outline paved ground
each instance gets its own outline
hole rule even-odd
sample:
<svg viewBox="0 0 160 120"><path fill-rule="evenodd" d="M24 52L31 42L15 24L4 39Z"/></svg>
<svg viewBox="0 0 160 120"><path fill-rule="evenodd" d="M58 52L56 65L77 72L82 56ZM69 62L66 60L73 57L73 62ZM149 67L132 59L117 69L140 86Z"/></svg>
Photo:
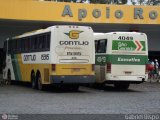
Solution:
<svg viewBox="0 0 160 120"><path fill-rule="evenodd" d="M80 90L77 92L63 92L51 90L46 91L42 91L34 90L28 87L15 85L7 86L0 87L0 113L24 114L61 114L123 114L144 113L142 114L149 113L160 113L160 84L154 83L144 83L137 85L131 85L129 91L118 91L113 88L114 87L108 86L102 89L97 89L84 87L80 87Z"/></svg>

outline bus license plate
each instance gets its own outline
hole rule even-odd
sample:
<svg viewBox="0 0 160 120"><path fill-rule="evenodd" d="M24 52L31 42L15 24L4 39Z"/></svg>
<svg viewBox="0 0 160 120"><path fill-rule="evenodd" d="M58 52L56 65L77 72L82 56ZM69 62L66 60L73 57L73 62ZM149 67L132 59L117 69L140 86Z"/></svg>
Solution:
<svg viewBox="0 0 160 120"><path fill-rule="evenodd" d="M132 72L130 71L125 71L123 72L127 75L131 75Z"/></svg>
<svg viewBox="0 0 160 120"><path fill-rule="evenodd" d="M73 71L78 72L80 71L80 68L73 68Z"/></svg>

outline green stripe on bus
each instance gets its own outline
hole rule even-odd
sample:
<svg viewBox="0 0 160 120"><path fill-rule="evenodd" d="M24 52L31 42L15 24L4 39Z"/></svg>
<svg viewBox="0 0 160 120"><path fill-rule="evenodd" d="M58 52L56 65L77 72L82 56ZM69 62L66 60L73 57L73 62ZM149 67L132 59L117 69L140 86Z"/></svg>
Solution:
<svg viewBox="0 0 160 120"><path fill-rule="evenodd" d="M137 51L135 50L139 48L139 51L145 51L146 50L145 41L138 41L140 40L136 41L126 41L120 40L122 41L118 40L113 40L112 43L112 50L120 50L133 51Z"/></svg>
<svg viewBox="0 0 160 120"><path fill-rule="evenodd" d="M17 55L15 54L11 54L11 56L13 68L14 73L16 81L17 80L21 80L22 77L21 76L19 63L17 57Z"/></svg>
<svg viewBox="0 0 160 120"><path fill-rule="evenodd" d="M18 76L17 71L16 64L15 60L16 62L15 58L15 55L13 54L11 54L12 64L15 77L15 80L18 80Z"/></svg>
<svg viewBox="0 0 160 120"><path fill-rule="evenodd" d="M16 64L17 74L19 79L17 80L22 80L21 72L19 63L18 58L18 57L15 53Z"/></svg>
<svg viewBox="0 0 160 120"><path fill-rule="evenodd" d="M118 64L127 65L125 64L130 65L145 65L148 61L148 56L146 55L96 55L96 65L103 65L107 63L116 64Z"/></svg>

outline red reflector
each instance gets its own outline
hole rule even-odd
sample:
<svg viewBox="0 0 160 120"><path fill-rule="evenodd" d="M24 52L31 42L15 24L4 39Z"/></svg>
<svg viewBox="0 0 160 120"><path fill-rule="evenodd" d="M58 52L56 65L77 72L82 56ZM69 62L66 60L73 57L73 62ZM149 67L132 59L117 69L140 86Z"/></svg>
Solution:
<svg viewBox="0 0 160 120"><path fill-rule="evenodd" d="M111 63L107 63L106 67L106 71L107 73L111 73Z"/></svg>
<svg viewBox="0 0 160 120"><path fill-rule="evenodd" d="M52 64L52 71L55 71L56 67L56 65L54 64Z"/></svg>

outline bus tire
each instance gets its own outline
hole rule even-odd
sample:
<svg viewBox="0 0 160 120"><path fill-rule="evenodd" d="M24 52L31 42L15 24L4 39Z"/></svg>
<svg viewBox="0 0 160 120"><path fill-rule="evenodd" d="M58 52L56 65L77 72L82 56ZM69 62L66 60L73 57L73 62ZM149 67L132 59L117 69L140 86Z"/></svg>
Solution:
<svg viewBox="0 0 160 120"><path fill-rule="evenodd" d="M38 90L44 90L44 87L42 83L41 75L39 74L37 78L37 84Z"/></svg>
<svg viewBox="0 0 160 120"><path fill-rule="evenodd" d="M119 90L127 90L129 88L130 84L131 83L126 82L128 83L122 82L116 82L115 84L114 82L114 87Z"/></svg>
<svg viewBox="0 0 160 120"><path fill-rule="evenodd" d="M79 85L72 85L70 89L72 91L78 91L79 87Z"/></svg>
<svg viewBox="0 0 160 120"><path fill-rule="evenodd" d="M36 78L34 73L31 73L31 86L33 89L37 89L37 85Z"/></svg>

